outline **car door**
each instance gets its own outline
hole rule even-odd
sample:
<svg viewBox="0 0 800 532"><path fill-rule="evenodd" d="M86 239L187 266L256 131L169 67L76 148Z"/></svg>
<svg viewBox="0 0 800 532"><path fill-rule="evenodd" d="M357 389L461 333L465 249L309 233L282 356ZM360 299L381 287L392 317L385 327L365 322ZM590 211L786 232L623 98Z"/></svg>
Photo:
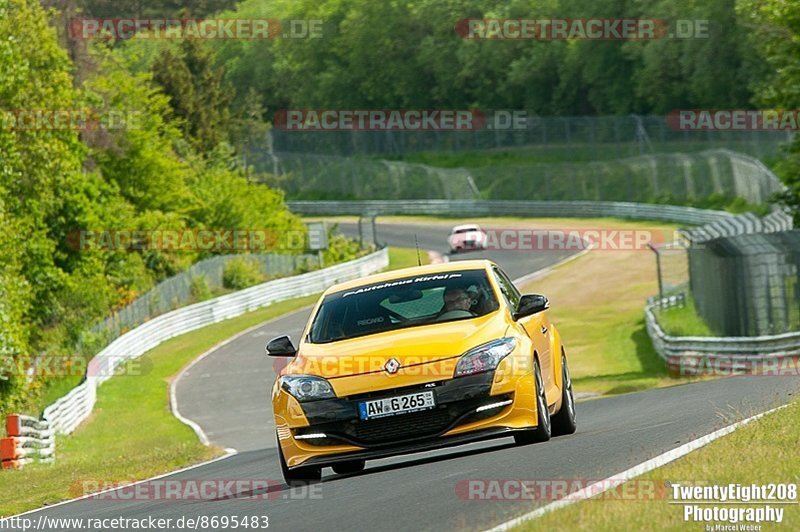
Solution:
<svg viewBox="0 0 800 532"><path fill-rule="evenodd" d="M518 323L524 328L531 340L538 355L548 403L552 403L559 392L555 383L551 350L550 323L545 311L518 319ZM493 272L503 294L511 309L517 308L521 294L503 271L493 266Z"/></svg>

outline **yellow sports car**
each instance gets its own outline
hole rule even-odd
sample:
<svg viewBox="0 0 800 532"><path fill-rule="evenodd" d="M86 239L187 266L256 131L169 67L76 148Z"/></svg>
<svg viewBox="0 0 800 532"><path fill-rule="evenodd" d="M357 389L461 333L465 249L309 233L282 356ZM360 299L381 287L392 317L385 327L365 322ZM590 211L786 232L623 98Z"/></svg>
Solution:
<svg viewBox="0 0 800 532"><path fill-rule="evenodd" d="M272 394L280 462L286 482L320 480L322 467L331 466L336 473L353 473L364 469L366 460L445 447L494 437L513 436L519 445L548 440L552 434L568 434L576 431L575 407L565 353L559 333L547 317L548 299L540 294L521 295L503 271L490 260L472 260L402 269L339 284L326 290L315 307L297 348L287 335L272 339L265 348L270 356L294 357L277 378Z"/></svg>

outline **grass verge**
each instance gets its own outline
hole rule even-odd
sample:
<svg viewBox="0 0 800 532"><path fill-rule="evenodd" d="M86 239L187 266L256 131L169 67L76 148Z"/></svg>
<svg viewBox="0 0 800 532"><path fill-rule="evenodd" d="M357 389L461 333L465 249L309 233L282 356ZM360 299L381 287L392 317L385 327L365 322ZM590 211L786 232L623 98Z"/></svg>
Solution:
<svg viewBox="0 0 800 532"><path fill-rule="evenodd" d="M704 522L683 521L683 504L668 504L672 499L671 488L667 488L665 482L693 485L715 485L724 486L732 483L746 486L775 483L800 484L800 470L797 466L797 444L800 439L800 402L794 401L788 407L749 424L672 463L657 469L613 491L615 493L639 493L642 486L654 486L653 497L617 499L608 494L549 513L518 528L520 530L582 530L589 531L666 530L707 529ZM800 526L800 505L794 504L775 505L785 510L781 524L771 527L766 522L762 529L798 530ZM764 505L733 504L724 506L759 508Z"/></svg>
<svg viewBox="0 0 800 532"><path fill-rule="evenodd" d="M418 260L424 265L430 262L428 254L425 250L420 250L418 255L417 249L411 248L400 248L390 247L389 250L389 270L399 269L416 266L418 265Z"/></svg>
<svg viewBox="0 0 800 532"><path fill-rule="evenodd" d="M717 336L697 313L693 298L688 296L684 307L675 307L658 310L656 314L658 322L666 334L674 336Z"/></svg>
<svg viewBox="0 0 800 532"><path fill-rule="evenodd" d="M646 331L643 310L646 300L658 290L654 258L648 250L622 251L595 250L557 268L547 276L523 286L523 292L546 294L551 302L550 317L560 331L569 359L576 391L609 394L624 393L687 382L691 379L670 376L663 362L655 352ZM669 232L674 226L651 223L608 220L596 227L610 228L646 226L650 229ZM571 226L575 221L562 221L556 228Z"/></svg>

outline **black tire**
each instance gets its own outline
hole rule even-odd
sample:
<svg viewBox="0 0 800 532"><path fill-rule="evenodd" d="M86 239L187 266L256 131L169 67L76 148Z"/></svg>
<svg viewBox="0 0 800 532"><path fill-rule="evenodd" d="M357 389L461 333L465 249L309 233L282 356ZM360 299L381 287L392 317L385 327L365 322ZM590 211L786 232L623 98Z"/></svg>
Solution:
<svg viewBox="0 0 800 532"><path fill-rule="evenodd" d="M573 434L576 430L577 426L576 421L576 410L572 387L571 376L568 367L566 357L562 349L561 360L562 358L562 405L558 413L552 416L552 431L553 435L564 435Z"/></svg>
<svg viewBox="0 0 800 532"><path fill-rule="evenodd" d="M337 463L332 466L333 471L338 474L346 474L357 473L363 471L365 467L365 460L353 460L349 461Z"/></svg>
<svg viewBox="0 0 800 532"><path fill-rule="evenodd" d="M290 486L302 484L307 484L320 481L322 468L318 466L310 466L294 468L290 470L287 465L279 443L277 450L279 457L282 474L286 484Z"/></svg>
<svg viewBox="0 0 800 532"><path fill-rule="evenodd" d="M548 441L551 437L552 426L546 400L539 362L535 358L534 363L535 386L537 405L537 425L535 428L517 432L514 435L515 442L519 445L524 445Z"/></svg>

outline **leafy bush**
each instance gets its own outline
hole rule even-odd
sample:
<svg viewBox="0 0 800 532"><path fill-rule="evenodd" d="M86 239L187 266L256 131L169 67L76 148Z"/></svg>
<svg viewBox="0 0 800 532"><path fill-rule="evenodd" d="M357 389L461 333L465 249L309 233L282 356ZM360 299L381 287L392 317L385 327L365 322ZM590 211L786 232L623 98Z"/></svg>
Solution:
<svg viewBox="0 0 800 532"><path fill-rule="evenodd" d="M223 287L236 290L244 289L264 281L265 277L258 263L243 257L230 260L225 264L223 272Z"/></svg>
<svg viewBox="0 0 800 532"><path fill-rule="evenodd" d="M337 225L333 225L328 227L328 249L324 250L323 254L324 264L327 265L348 261L358 257L360 253L360 247L359 242L348 238L338 233Z"/></svg>
<svg viewBox="0 0 800 532"><path fill-rule="evenodd" d="M208 285L206 278L202 274L192 278L190 287L192 298L196 301L202 301L212 298L212 292Z"/></svg>

